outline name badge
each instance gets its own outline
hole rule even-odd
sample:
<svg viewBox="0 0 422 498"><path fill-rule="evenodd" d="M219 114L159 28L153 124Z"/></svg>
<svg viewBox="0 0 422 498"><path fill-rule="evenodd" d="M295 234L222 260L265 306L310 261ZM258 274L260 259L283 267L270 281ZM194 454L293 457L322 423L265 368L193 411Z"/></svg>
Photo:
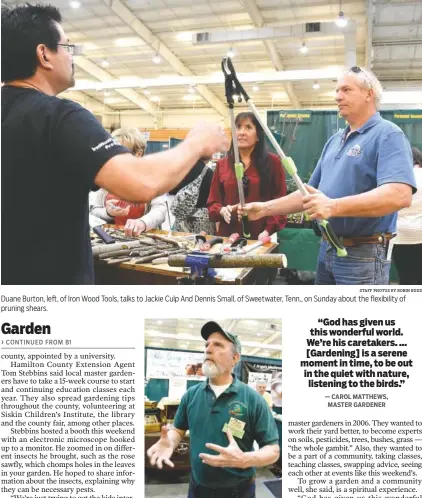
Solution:
<svg viewBox="0 0 422 498"><path fill-rule="evenodd" d="M238 438L239 439L243 439L245 431L244 430L246 423L237 419L233 417L231 417L229 423L224 425L223 430L226 433L229 427L233 436Z"/></svg>

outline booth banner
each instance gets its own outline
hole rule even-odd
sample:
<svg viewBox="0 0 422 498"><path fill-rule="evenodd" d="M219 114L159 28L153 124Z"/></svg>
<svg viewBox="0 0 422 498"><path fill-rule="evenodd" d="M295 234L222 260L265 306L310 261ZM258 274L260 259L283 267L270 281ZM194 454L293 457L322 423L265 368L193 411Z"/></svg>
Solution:
<svg viewBox="0 0 422 498"><path fill-rule="evenodd" d="M264 364L251 362L247 361L242 361L243 365L247 372L256 372L271 373L274 371L282 371L282 366L269 363L270 364Z"/></svg>
<svg viewBox="0 0 422 498"><path fill-rule="evenodd" d="M146 364L146 377L149 378L161 379L184 378L200 380L204 380L202 369L203 353L151 349L147 349Z"/></svg>
<svg viewBox="0 0 422 498"><path fill-rule="evenodd" d="M282 375L282 366L269 363L258 363L247 361L241 361L241 380L249 385L254 387L257 380L266 380L268 391L271 387L271 380L273 375L277 374Z"/></svg>
<svg viewBox="0 0 422 498"><path fill-rule="evenodd" d="M418 122L422 122L422 111L420 110L413 110L411 111L395 111L393 115L393 121L402 123L405 122L409 123Z"/></svg>
<svg viewBox="0 0 422 498"><path fill-rule="evenodd" d="M249 375L248 381L248 385L252 387L253 388L255 388L257 382L265 382L266 386L266 390L270 392L271 388L272 373L254 372L250 372Z"/></svg>
<svg viewBox="0 0 422 498"><path fill-rule="evenodd" d="M311 122L312 120L312 111L287 111L283 112L280 112L280 118L282 121L296 121L296 120L301 122Z"/></svg>

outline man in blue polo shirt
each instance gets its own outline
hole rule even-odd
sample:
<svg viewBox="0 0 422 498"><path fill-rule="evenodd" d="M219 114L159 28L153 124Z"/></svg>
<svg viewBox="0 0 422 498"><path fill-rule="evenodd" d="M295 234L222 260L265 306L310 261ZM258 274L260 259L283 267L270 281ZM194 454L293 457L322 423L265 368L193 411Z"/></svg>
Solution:
<svg viewBox="0 0 422 498"><path fill-rule="evenodd" d="M416 190L410 144L400 128L391 122L383 119L378 112L382 91L381 84L372 72L354 66L339 79L336 89L336 99L340 113L349 123L344 132L339 132L328 140L307 187L309 195L303 198L298 190L286 197L263 203L253 203L246 206L244 210L252 220L275 214L288 214L304 210L311 219L330 219L330 223L348 251L347 257L339 257L326 239L322 240L318 258L316 284L389 284L390 260L388 250L389 241L396 233L397 210L410 206L412 195Z"/></svg>
<svg viewBox="0 0 422 498"><path fill-rule="evenodd" d="M273 418L265 400L254 390L237 379L231 372L240 358L241 345L237 336L223 329L215 322L208 322L201 328L201 335L206 341L204 360L202 370L208 380L189 389L182 398L172 428L162 427L160 440L147 451L151 463L161 469L163 463L173 468L170 458L184 436L186 431L190 430L190 445L191 479L188 498L255 498L255 467L262 467L278 461L279 455L278 432ZM258 443L260 450L253 451L253 441Z"/></svg>

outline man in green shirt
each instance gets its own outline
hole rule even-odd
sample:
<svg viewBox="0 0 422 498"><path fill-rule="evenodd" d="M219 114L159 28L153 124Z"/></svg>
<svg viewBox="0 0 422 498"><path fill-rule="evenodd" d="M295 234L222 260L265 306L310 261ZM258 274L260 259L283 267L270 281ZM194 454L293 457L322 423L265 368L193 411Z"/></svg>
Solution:
<svg viewBox="0 0 422 498"><path fill-rule="evenodd" d="M237 336L223 329L215 322L208 322L201 328L201 335L206 340L204 359L202 370L208 380L189 389L183 396L174 421L174 426L170 428L162 427L160 440L147 451L151 463L161 469L164 464L174 468L170 458L189 428L190 434L190 457L192 470L188 498L255 498L255 467L264 467L277 461L279 457L278 432L269 408L264 399L254 390L237 379L231 372L240 359L241 345ZM258 442L260 450L253 451L253 440Z"/></svg>

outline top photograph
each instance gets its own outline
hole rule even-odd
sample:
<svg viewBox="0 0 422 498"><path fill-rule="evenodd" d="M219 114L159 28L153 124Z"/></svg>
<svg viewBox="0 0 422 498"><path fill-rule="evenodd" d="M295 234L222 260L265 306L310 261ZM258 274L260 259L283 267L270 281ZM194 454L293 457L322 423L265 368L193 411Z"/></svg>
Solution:
<svg viewBox="0 0 422 498"><path fill-rule="evenodd" d="M1 19L1 285L422 285L422 2L406 0L225 0L57 0L43 3L2 0Z"/></svg>

